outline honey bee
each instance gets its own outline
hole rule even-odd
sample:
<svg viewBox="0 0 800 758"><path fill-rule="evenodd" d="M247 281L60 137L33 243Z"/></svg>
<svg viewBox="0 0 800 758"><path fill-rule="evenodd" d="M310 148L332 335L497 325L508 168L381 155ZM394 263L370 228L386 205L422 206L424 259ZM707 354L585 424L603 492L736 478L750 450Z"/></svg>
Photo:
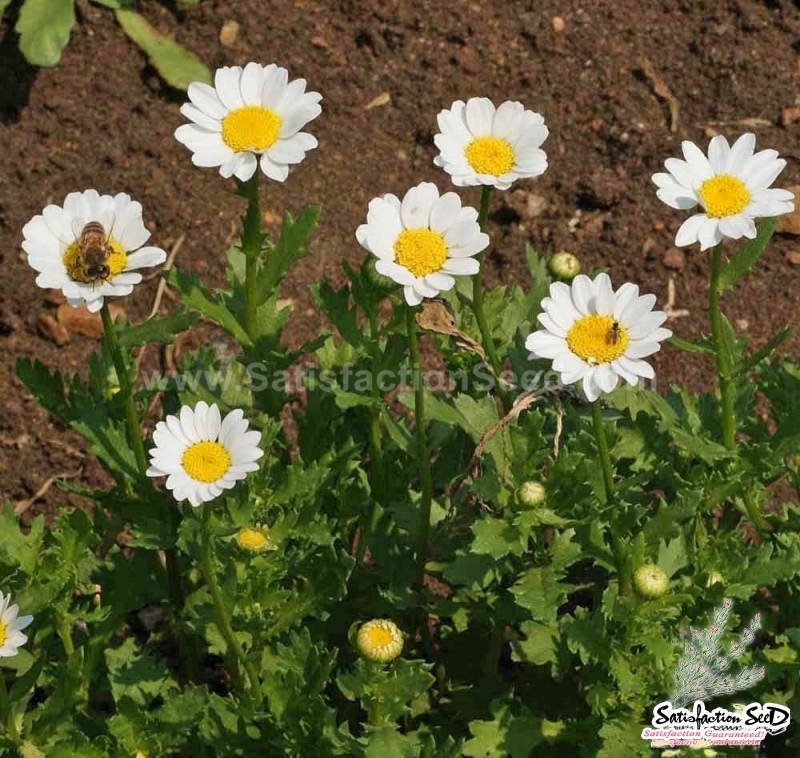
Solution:
<svg viewBox="0 0 800 758"><path fill-rule="evenodd" d="M114 250L109 243L110 235L106 235L103 224L98 221L91 221L84 225L77 236L78 242L79 254L75 264L87 281L95 284L100 281L107 281L110 271L108 260Z"/></svg>
<svg viewBox="0 0 800 758"><path fill-rule="evenodd" d="M615 320L612 324L612 326L607 336L606 340L607 344L614 345L618 344L620 340L620 326L619 322Z"/></svg>

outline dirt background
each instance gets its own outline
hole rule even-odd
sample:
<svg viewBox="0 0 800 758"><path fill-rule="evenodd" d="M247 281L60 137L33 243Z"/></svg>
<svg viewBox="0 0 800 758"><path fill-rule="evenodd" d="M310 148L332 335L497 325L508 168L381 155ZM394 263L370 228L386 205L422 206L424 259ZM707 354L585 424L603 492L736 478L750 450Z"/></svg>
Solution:
<svg viewBox="0 0 800 758"><path fill-rule="evenodd" d="M151 23L197 53L211 68L250 61L276 62L323 94L323 115L310 127L321 143L282 185L271 183L264 193L267 225L273 232L284 208L296 213L306 204L322 204L325 213L309 257L297 266L281 295L295 302L288 338L294 344L318 332L319 321L306 286L322 277L340 281L340 258L362 259L353 234L373 196L391 191L400 194L423 179L449 189L448 177L432 165L437 112L454 100L486 95L498 102L513 98L544 114L552 135L545 144L551 166L544 176L494 197L487 282L521 283L527 279L522 253L527 240L543 253L569 249L581 257L585 269L606 266L615 284L630 279L667 302L669 280L674 279L676 316L667 325L689 340L706 328L708 255L671 250L674 234L685 215L658 202L650 177L686 138L704 144L718 131L732 139L745 131L756 131L758 148L775 147L789 162L777 185L800 185L799 121L800 71L800 3L787 0L572 0L401 2L387 0L203 1L197 6L142 0L140 9ZM0 398L0 495L18 503L30 499L52 475L68 473L87 483L99 479L98 466L82 454L79 440L47 416L12 373L15 359L25 355L65 371L80 370L97 342L73 333L69 345L57 346L40 319L56 314L53 295L37 288L20 246L22 226L47 203L61 203L68 192L93 187L104 193L128 192L143 203L153 243L168 249L185 233L175 265L198 274L210 285L223 285L223 247L234 234L243 203L215 170L193 168L188 151L173 139L184 95L164 86L106 9L78 0L78 22L58 68L36 70L20 59L13 30L16 3L0 25ZM800 238L783 233L741 287L723 303L736 328L759 346L785 323L798 321ZM684 381L696 389L707 388L713 376L711 362L667 348L654 357L660 386ZM153 278L123 302L133 322L148 314L158 284ZM52 487L31 510L59 508L69 498ZM239 23L236 39L219 39L224 24ZM478 189L462 191L465 202L478 205ZM678 110L675 118L662 88L673 93ZM796 335L785 349L797 358L800 339Z"/></svg>

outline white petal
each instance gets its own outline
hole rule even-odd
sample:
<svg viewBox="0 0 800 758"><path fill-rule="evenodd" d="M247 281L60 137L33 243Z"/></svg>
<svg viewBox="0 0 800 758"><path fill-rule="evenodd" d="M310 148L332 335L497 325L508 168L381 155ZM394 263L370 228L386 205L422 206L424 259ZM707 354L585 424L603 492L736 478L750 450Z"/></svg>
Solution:
<svg viewBox="0 0 800 758"><path fill-rule="evenodd" d="M472 98L467 101L465 113L467 126L474 137L488 136L492 134L492 127L495 111L494 104L487 98Z"/></svg>
<svg viewBox="0 0 800 758"><path fill-rule="evenodd" d="M241 108L244 104L241 93L240 84L242 73L241 67L235 66L233 67L223 67L217 70L215 74L214 83L218 98L226 108L232 111L236 109Z"/></svg>
<svg viewBox="0 0 800 758"><path fill-rule="evenodd" d="M442 271L453 275L472 275L477 274L480 268L480 264L477 259L468 257L462 258L448 258L444 263L442 267Z"/></svg>
<svg viewBox="0 0 800 758"><path fill-rule="evenodd" d="M563 351L569 350L564 339L543 330L530 334L526 339L525 346L528 351L535 354L538 358L554 358Z"/></svg>
<svg viewBox="0 0 800 758"><path fill-rule="evenodd" d="M263 81L263 68L259 63L251 62L244 67L240 82L240 94L245 105L261 105L261 96Z"/></svg>
<svg viewBox="0 0 800 758"><path fill-rule="evenodd" d="M429 182L423 182L407 192L403 199L401 209L401 215L404 226L408 229L425 228L429 226L431 210L439 197L437 186Z"/></svg>
<svg viewBox="0 0 800 758"><path fill-rule="evenodd" d="M201 112L214 119L220 120L226 116L228 111L226 107L221 102L214 88L206 84L198 82L194 82L189 85L187 93L191 101Z"/></svg>
<svg viewBox="0 0 800 758"><path fill-rule="evenodd" d="M708 156L709 163L716 174L720 174L724 173L727 167L730 148L726 138L722 135L715 135L709 143Z"/></svg>
<svg viewBox="0 0 800 758"><path fill-rule="evenodd" d="M754 152L756 141L754 133L745 133L740 136L732 146L724 169L724 173L732 174L738 176L741 169L745 166L752 156Z"/></svg>
<svg viewBox="0 0 800 758"><path fill-rule="evenodd" d="M417 293L414 289L412 285L408 285L404 287L404 296L408 305L413 306L419 305L422 301L423 297Z"/></svg>
<svg viewBox="0 0 800 758"><path fill-rule="evenodd" d="M400 265L390 261L379 259L375 264L377 272L391 279L397 283L406 286L410 285L417 279L412 273Z"/></svg>
<svg viewBox="0 0 800 758"><path fill-rule="evenodd" d="M457 222L459 212L461 208L461 201L459 196L453 192L448 192L439 197L432 207L430 217L430 226L431 230L443 234L452 226Z"/></svg>
<svg viewBox="0 0 800 758"><path fill-rule="evenodd" d="M687 246L699 241L699 234L708 217L703 213L693 215L683 222L676 235L675 241L675 245L679 247Z"/></svg>
<svg viewBox="0 0 800 758"><path fill-rule="evenodd" d="M722 235L719 229L719 225L718 220L707 217L700 229L698 236L699 241L701 246L701 250L705 250L718 244L722 239Z"/></svg>
<svg viewBox="0 0 800 758"><path fill-rule="evenodd" d="M594 291L592 280L586 275L580 274L572 280L572 301L578 311L583 315L588 315L593 312L592 307L592 302Z"/></svg>
<svg viewBox="0 0 800 758"><path fill-rule="evenodd" d="M203 128L210 131L219 133L221 130L221 121L208 115L191 103L184 103L180 110L181 114L188 118L193 122Z"/></svg>
<svg viewBox="0 0 800 758"><path fill-rule="evenodd" d="M602 363L597 369L594 374L594 380L605 393L609 393L615 390L619 380L618 376L610 363Z"/></svg>

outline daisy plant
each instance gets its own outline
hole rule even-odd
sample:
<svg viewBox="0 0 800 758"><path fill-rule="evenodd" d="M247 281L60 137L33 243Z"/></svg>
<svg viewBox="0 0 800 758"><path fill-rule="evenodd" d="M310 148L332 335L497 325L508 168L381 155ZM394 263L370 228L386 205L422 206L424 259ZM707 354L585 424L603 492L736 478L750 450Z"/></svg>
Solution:
<svg viewBox="0 0 800 758"><path fill-rule="evenodd" d="M460 198L453 192L441 195L434 184L425 182L409 189L401 200L391 193L370 202L366 222L356 230L356 240L377 258L376 269L378 273L403 286L406 309L406 328L413 373L412 384L415 394L416 433L422 488L419 547L417 553L418 583L421 588L426 554L432 502L431 470L425 429L424 388L421 376L415 309L425 298L433 298L455 286L454 276L477 274L480 265L475 256L489 245L489 236L481 230L476 209L462 206Z"/></svg>
<svg viewBox="0 0 800 758"><path fill-rule="evenodd" d="M243 326L251 340L256 341L258 335L257 316L259 294L257 282L264 240L259 202L258 167L269 179L283 183L288 178L291 167L303 161L308 150L318 147L315 136L301 130L321 113L321 94L306 91L306 81L302 79L289 80L288 70L275 64L264 65L252 61L245 66L222 67L215 72L213 87L202 82L194 82L188 86L189 102L181 106L181 113L192 122L178 127L175 132L176 139L192 151L192 161L198 167L218 167L223 178L237 177L240 192L249 204L243 222L241 249L246 261Z"/></svg>
<svg viewBox="0 0 800 758"><path fill-rule="evenodd" d="M520 102L506 101L496 108L491 99L475 97L465 102L460 100L440 112L437 118L440 132L435 135L434 142L439 152L433 162L444 169L457 187L482 186L479 219L480 231L486 233L492 187L506 191L518 180L540 176L547 168L547 155L541 148L549 133L541 114L528 110ZM496 376L500 376L501 364L485 314L482 273L480 268L474 272L472 305L488 359Z"/></svg>
<svg viewBox="0 0 800 758"><path fill-rule="evenodd" d="M665 161L666 172L653 175L659 199L671 207L680 210L700 209L683 223L676 235L675 244L680 247L699 243L701 251L712 248L709 294L709 316L720 391L722 437L725 446L731 451L736 445L736 421L732 363L728 345L730 328L721 312L720 295L748 271L763 252L774 230L776 217L793 211L793 194L786 190L770 187L787 165L774 149L755 151L755 134L747 133L740 136L731 147L725 136L717 135L710 140L707 154L689 140L682 143L683 159L670 158ZM731 263L724 264L723 241L750 240ZM763 218L760 235L754 221L758 218Z"/></svg>

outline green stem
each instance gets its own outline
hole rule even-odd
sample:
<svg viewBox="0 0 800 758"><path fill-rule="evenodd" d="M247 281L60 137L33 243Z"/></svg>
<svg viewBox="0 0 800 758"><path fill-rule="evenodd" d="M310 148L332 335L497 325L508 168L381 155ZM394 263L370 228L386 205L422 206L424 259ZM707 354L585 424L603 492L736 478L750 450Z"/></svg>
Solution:
<svg viewBox="0 0 800 758"><path fill-rule="evenodd" d="M382 429L380 414L380 391L377 380L380 364L380 356L378 340L379 332L376 307L373 303L369 312L370 333L371 343L375 351L372 362L371 393L373 403L370 409L370 471L369 475L370 481L371 497L369 507L365 512L360 525L357 561L362 562L370 539L374 533L379 512L377 507L384 497L385 476L381 443Z"/></svg>
<svg viewBox="0 0 800 758"><path fill-rule="evenodd" d="M133 450L136 461L140 488L147 499L156 502L156 494L146 474L148 466L136 408L133 395L133 387L127 365L117 337L107 304L104 302L101 312L105 338L116 370L125 407L128 442ZM171 602L176 612L183 608L184 599L178 564L177 550L173 547L166 550L166 567L168 590ZM173 514L170 509L170 504L162 501L163 519L172 526L173 535L177 535L177 525Z"/></svg>
<svg viewBox="0 0 800 758"><path fill-rule="evenodd" d="M0 709L4 711L8 710L6 723L10 738L13 743L18 746L22 744L22 740L16 725L13 713L12 705L9 698L5 680L4 673L0 670Z"/></svg>
<svg viewBox="0 0 800 758"><path fill-rule="evenodd" d="M722 249L720 244L715 247L712 254L710 287L709 292L709 312L711 329L714 346L716 367L718 375L721 400L721 409L722 431L724 445L729 450L735 449L736 424L730 362L724 343L722 316L720 306L720 294L721 290L719 281L722 265Z"/></svg>
<svg viewBox="0 0 800 758"><path fill-rule="evenodd" d="M56 621L56 630L63 644L67 659L69 659L73 657L75 650L69 623L63 616L59 615Z"/></svg>
<svg viewBox="0 0 800 758"><path fill-rule="evenodd" d="M233 630L228 612L217 581L213 543L213 535L210 517L212 512L208 506L204 506L202 536L202 560L201 569L206 581L216 612L219 629L229 648L233 653L244 670L250 682L251 695L257 710L261 710L263 706L263 697L257 671L245 653Z"/></svg>
<svg viewBox="0 0 800 758"><path fill-rule="evenodd" d="M593 424L603 478L604 489L607 503L611 503L615 496L615 488L613 480L613 472L608 443L599 400L592 403L592 410ZM624 547L618 536L618 526L613 517L610 529L611 546L615 561L619 584L620 595L625 596L631 593L631 580L628 562Z"/></svg>
<svg viewBox="0 0 800 758"><path fill-rule="evenodd" d="M145 478L147 466L145 451L139 427L139 421L134 401L131 381L127 366L116 335L107 302L104 302L101 308L101 315L105 337L117 374L120 387L123 397L125 408L128 441L134 453L140 477Z"/></svg>
<svg viewBox="0 0 800 758"><path fill-rule="evenodd" d="M485 351L496 378L500 378L501 366L485 314L483 296L483 261L479 255L474 256L479 262L481 266L473 278L473 309L478 327L480 331ZM492 187L484 184L482 191L478 222L482 233L487 229L489 205Z"/></svg>
<svg viewBox="0 0 800 758"><path fill-rule="evenodd" d="M242 251L245 257L244 328L251 340L255 342L258 336L257 327L257 283L258 265L261 257L262 239L262 217L259 206L259 174L257 170L248 181L240 184L240 194L247 199L248 205L243 221L242 246Z"/></svg>
<svg viewBox="0 0 800 758"><path fill-rule="evenodd" d="M607 502L611 501L615 492L613 480L612 468L608 444L599 401L592 402L592 414L595 437L597 444L603 478L605 492Z"/></svg>
<svg viewBox="0 0 800 758"><path fill-rule="evenodd" d="M421 591L424 585L424 573L426 564L432 502L432 481L430 457L428 449L425 425L424 398L424 387L421 374L417 332L414 309L406 307L406 321L415 396L415 426L422 493L419 529L419 539L416 559L417 565L416 590Z"/></svg>

